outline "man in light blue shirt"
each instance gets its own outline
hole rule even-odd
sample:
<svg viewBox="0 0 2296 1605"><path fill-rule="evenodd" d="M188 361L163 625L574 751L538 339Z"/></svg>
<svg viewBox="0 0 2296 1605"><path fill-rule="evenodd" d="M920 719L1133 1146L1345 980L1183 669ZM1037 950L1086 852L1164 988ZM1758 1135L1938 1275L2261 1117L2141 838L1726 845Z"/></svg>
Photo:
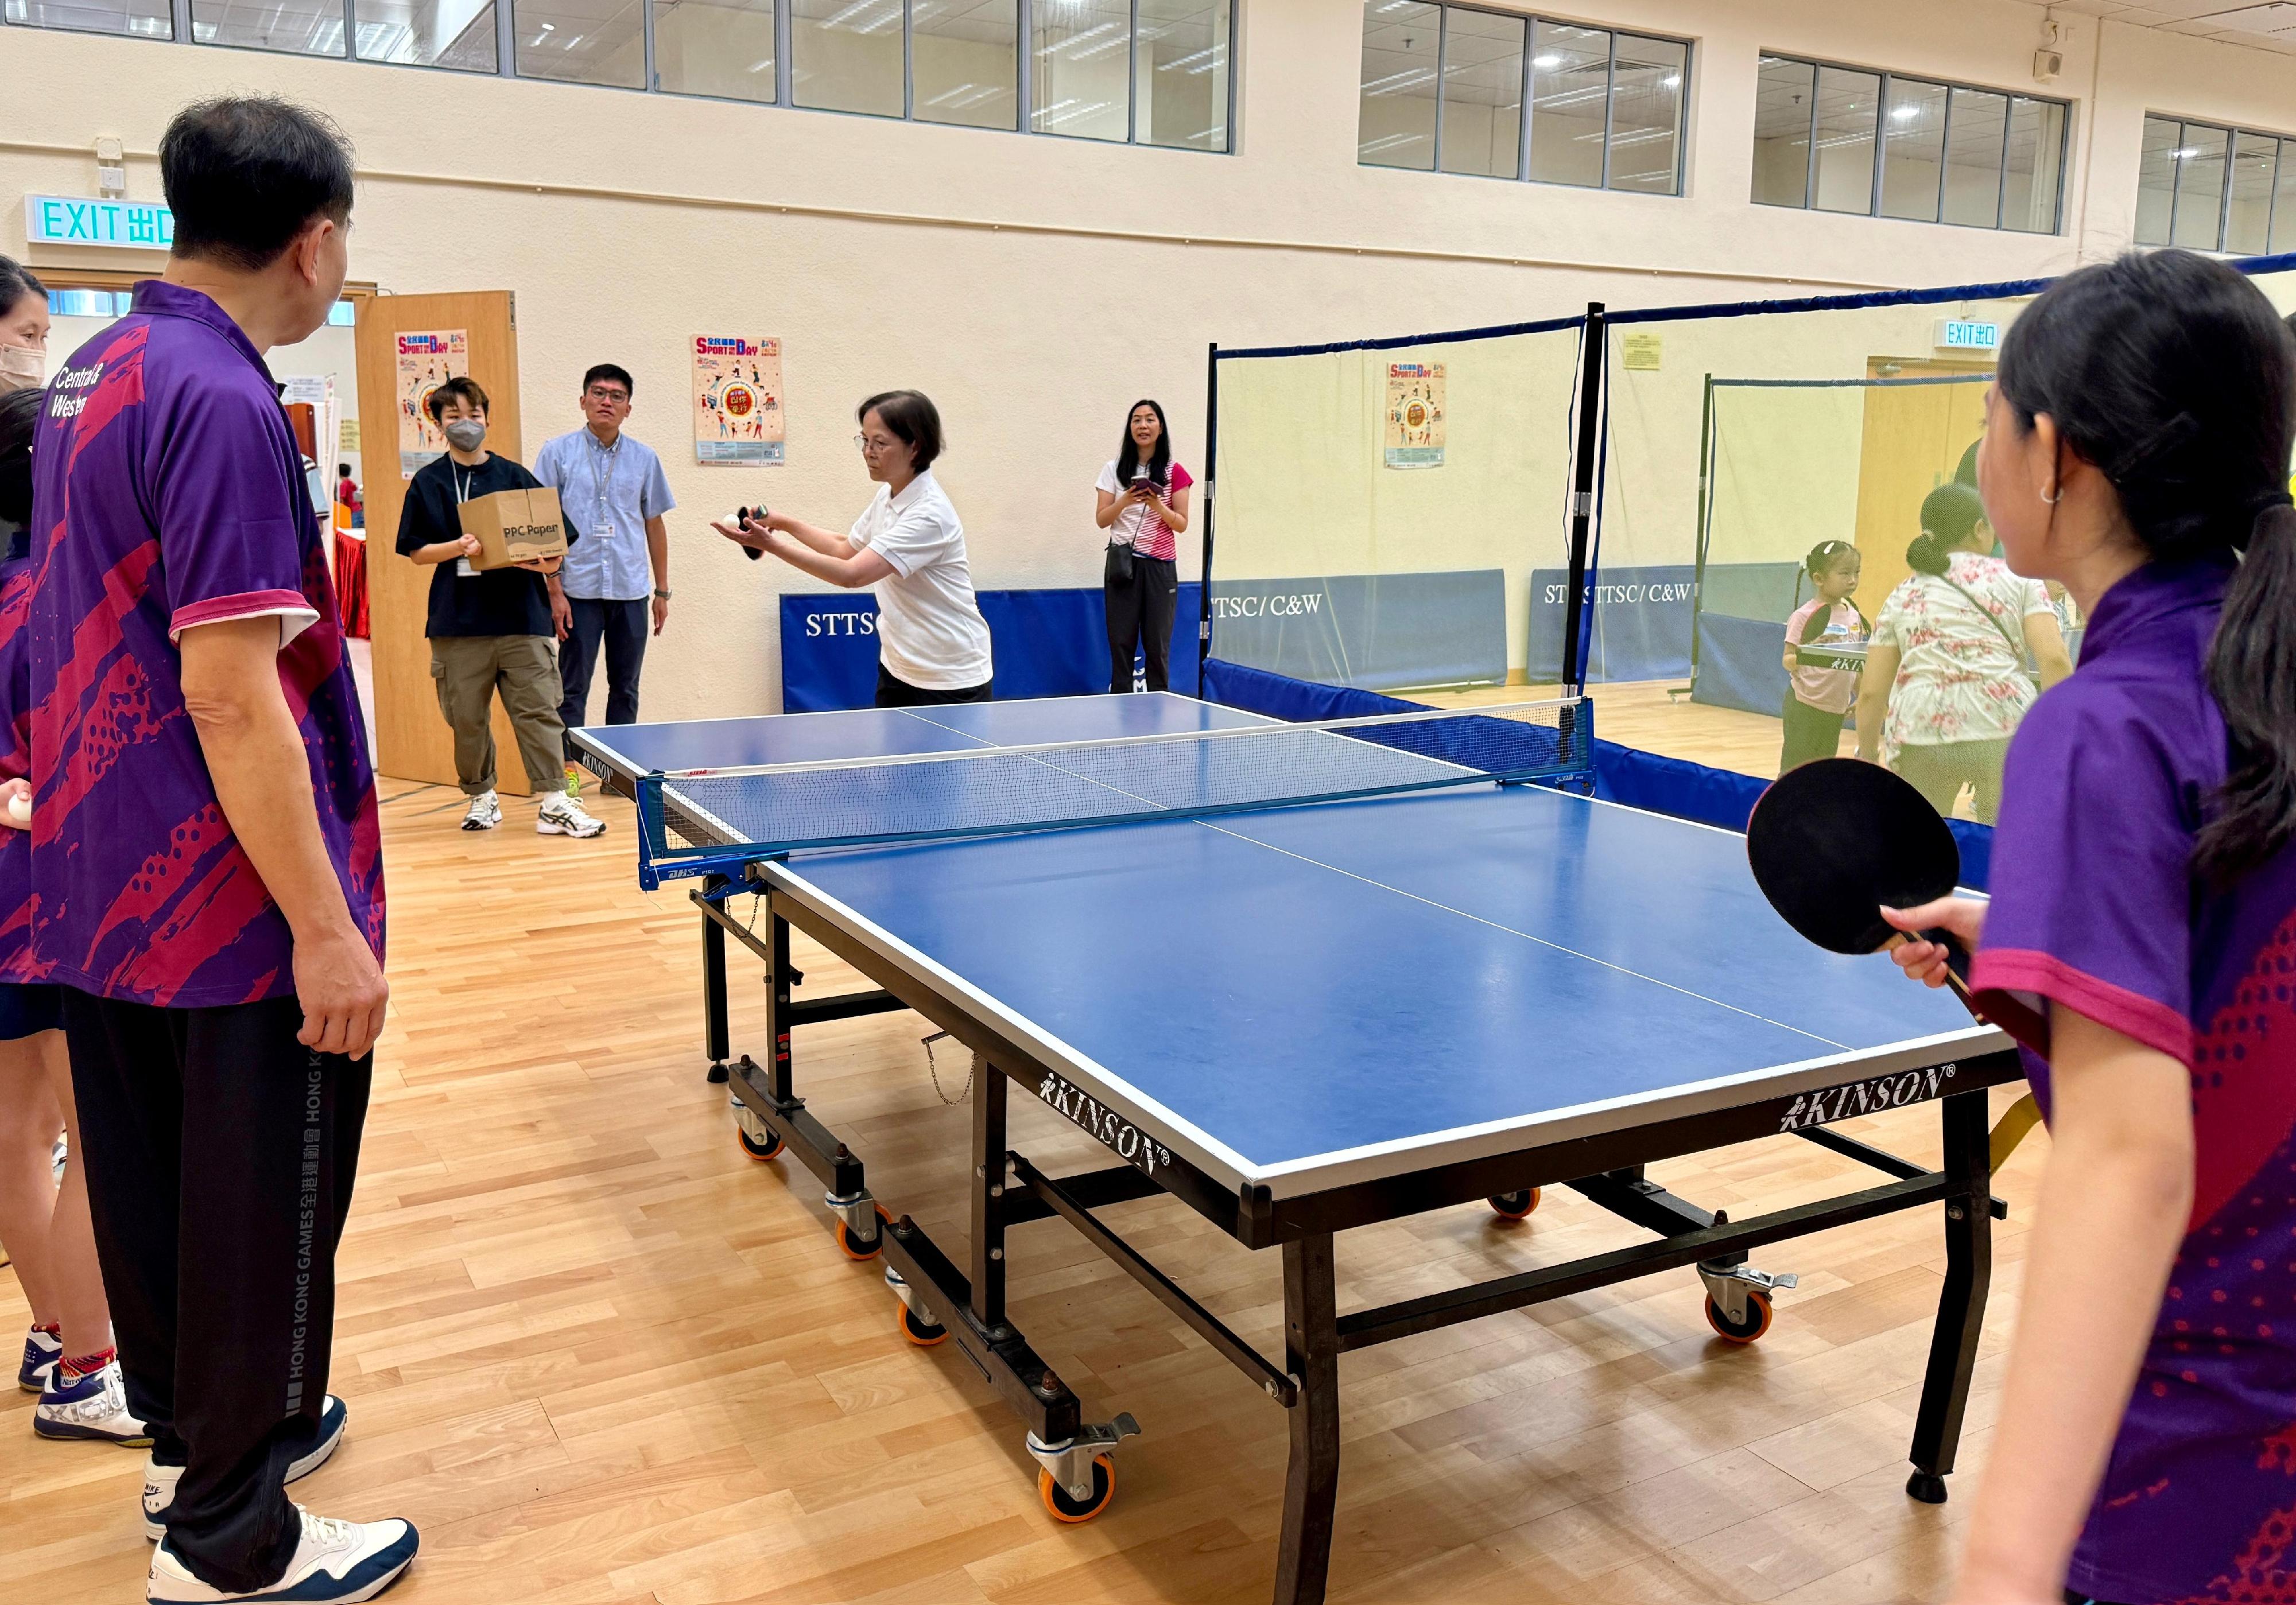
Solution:
<svg viewBox="0 0 2296 1605"><path fill-rule="evenodd" d="M570 545L561 579L572 611L571 627L559 654L562 722L569 733L587 724L588 694L603 643L607 673L606 724L636 723L650 604L652 634L660 635L668 612L668 537L663 515L675 507L660 458L652 449L622 431L633 404L634 381L621 366L602 363L586 372L580 399L586 427L548 440L532 465L537 478L558 492L564 518L578 539ZM576 774L570 739L566 747L570 779Z"/></svg>

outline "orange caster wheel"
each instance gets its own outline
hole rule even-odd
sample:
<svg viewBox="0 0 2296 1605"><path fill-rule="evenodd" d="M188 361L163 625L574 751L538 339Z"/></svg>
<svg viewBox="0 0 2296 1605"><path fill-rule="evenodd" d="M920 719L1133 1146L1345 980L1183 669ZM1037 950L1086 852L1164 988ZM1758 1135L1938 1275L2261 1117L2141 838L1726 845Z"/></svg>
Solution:
<svg viewBox="0 0 2296 1605"><path fill-rule="evenodd" d="M1536 1187L1493 1196L1487 1200L1489 1206L1501 1219L1514 1221L1525 1219L1538 1209L1542 1197L1542 1191Z"/></svg>
<svg viewBox="0 0 2296 1605"><path fill-rule="evenodd" d="M899 1309L899 1326L902 1335L912 1344L918 1347L934 1347L945 1341L948 1335L946 1327L920 1321L904 1304Z"/></svg>
<svg viewBox="0 0 2296 1605"><path fill-rule="evenodd" d="M883 1228L890 1220L882 1206L876 1208L877 1233L866 1241L855 1238L845 1222L840 1219L835 1223L835 1237L838 1247L851 1260L865 1262L876 1258L882 1251Z"/></svg>
<svg viewBox="0 0 2296 1605"><path fill-rule="evenodd" d="M1112 1500L1114 1486L1113 1458L1103 1454L1094 1458L1093 1495L1088 1502L1078 1503L1054 1478L1050 1470L1039 1469L1039 1490L1042 1500L1050 1515L1062 1523L1078 1524L1089 1521L1103 1512Z"/></svg>
<svg viewBox="0 0 2296 1605"><path fill-rule="evenodd" d="M769 1161L778 1157L783 1151L785 1145L781 1136L768 1128L762 1142L751 1137L748 1131L737 1124L736 1129L737 1140L743 1153L752 1159L761 1162Z"/></svg>
<svg viewBox="0 0 2296 1605"><path fill-rule="evenodd" d="M1705 1315L1715 1332L1725 1340L1734 1344L1746 1345L1757 1341L1769 1330L1773 1318L1773 1308L1769 1298L1760 1290L1749 1290L1746 1294L1747 1310L1742 1322L1733 1322L1711 1296L1705 1300Z"/></svg>

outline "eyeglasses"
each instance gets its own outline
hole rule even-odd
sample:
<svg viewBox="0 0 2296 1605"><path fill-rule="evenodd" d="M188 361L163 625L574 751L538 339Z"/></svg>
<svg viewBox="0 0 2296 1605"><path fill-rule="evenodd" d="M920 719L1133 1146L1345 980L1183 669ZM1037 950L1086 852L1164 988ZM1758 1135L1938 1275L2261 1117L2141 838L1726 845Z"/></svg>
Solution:
<svg viewBox="0 0 2296 1605"><path fill-rule="evenodd" d="M854 445L865 454L892 450L895 441L886 438L872 438L857 432L853 438Z"/></svg>
<svg viewBox="0 0 2296 1605"><path fill-rule="evenodd" d="M584 392L589 398L614 404L627 404L629 399L627 393L618 389L594 387Z"/></svg>

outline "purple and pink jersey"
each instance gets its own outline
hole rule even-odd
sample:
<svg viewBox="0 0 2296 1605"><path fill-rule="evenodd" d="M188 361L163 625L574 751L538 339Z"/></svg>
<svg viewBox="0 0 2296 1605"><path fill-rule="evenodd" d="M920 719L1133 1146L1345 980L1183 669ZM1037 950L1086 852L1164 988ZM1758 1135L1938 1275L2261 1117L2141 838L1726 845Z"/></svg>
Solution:
<svg viewBox="0 0 2296 1605"><path fill-rule="evenodd" d="M10 713L27 738L35 808L29 865L0 938L0 979L57 982L109 998L164 1006L218 1007L293 995L291 929L224 817L181 688L180 632L204 624L270 615L279 621L278 677L304 741L321 831L354 920L381 957L385 912L376 796L323 546L299 450L267 367L240 330L209 297L159 281L137 285L133 311L77 351L51 383L34 448L34 517L19 640L0 639L0 663L21 651ZM12 589L0 598L0 625L12 618Z"/></svg>
<svg viewBox="0 0 2296 1605"><path fill-rule="evenodd" d="M2013 739L1992 863L1993 899L1973 979L1980 990L2006 990L2078 1011L2189 1067L2196 1153L2194 1208L2153 1335L2067 1581L2075 1591L2126 1605L2296 1601L2296 848L2287 848L2226 891L2206 888L2189 868L2198 831L2228 769L2227 731L2207 685L2206 659L2234 568L2229 559L2147 564L2101 598L2087 634L2079 672L2039 700ZM2028 1055L2032 1085L2046 1112L2051 1093L2049 1066Z"/></svg>

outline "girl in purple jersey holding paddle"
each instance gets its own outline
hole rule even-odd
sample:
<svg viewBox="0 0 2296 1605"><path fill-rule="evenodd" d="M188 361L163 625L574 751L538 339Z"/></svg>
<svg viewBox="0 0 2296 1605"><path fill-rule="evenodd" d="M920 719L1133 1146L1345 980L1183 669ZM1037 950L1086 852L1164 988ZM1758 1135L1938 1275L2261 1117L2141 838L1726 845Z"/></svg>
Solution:
<svg viewBox="0 0 2296 1605"><path fill-rule="evenodd" d="M2063 584L2089 620L2079 670L2034 705L2009 749L1989 905L1952 899L1890 914L1903 929L1948 926L1978 949L1972 980L1980 996L2019 994L2049 1011L2052 1052L2027 1063L2054 1135L1994 1449L1971 1527L1957 1605L2296 1601L2296 520L2286 485L2296 422L2296 340L2259 290L2226 266L2167 250L2073 273L2028 307L2004 342L1978 475L1988 515L2017 573ZM1901 964L1934 986L1943 979L1942 950L1919 940L1898 950Z"/></svg>

